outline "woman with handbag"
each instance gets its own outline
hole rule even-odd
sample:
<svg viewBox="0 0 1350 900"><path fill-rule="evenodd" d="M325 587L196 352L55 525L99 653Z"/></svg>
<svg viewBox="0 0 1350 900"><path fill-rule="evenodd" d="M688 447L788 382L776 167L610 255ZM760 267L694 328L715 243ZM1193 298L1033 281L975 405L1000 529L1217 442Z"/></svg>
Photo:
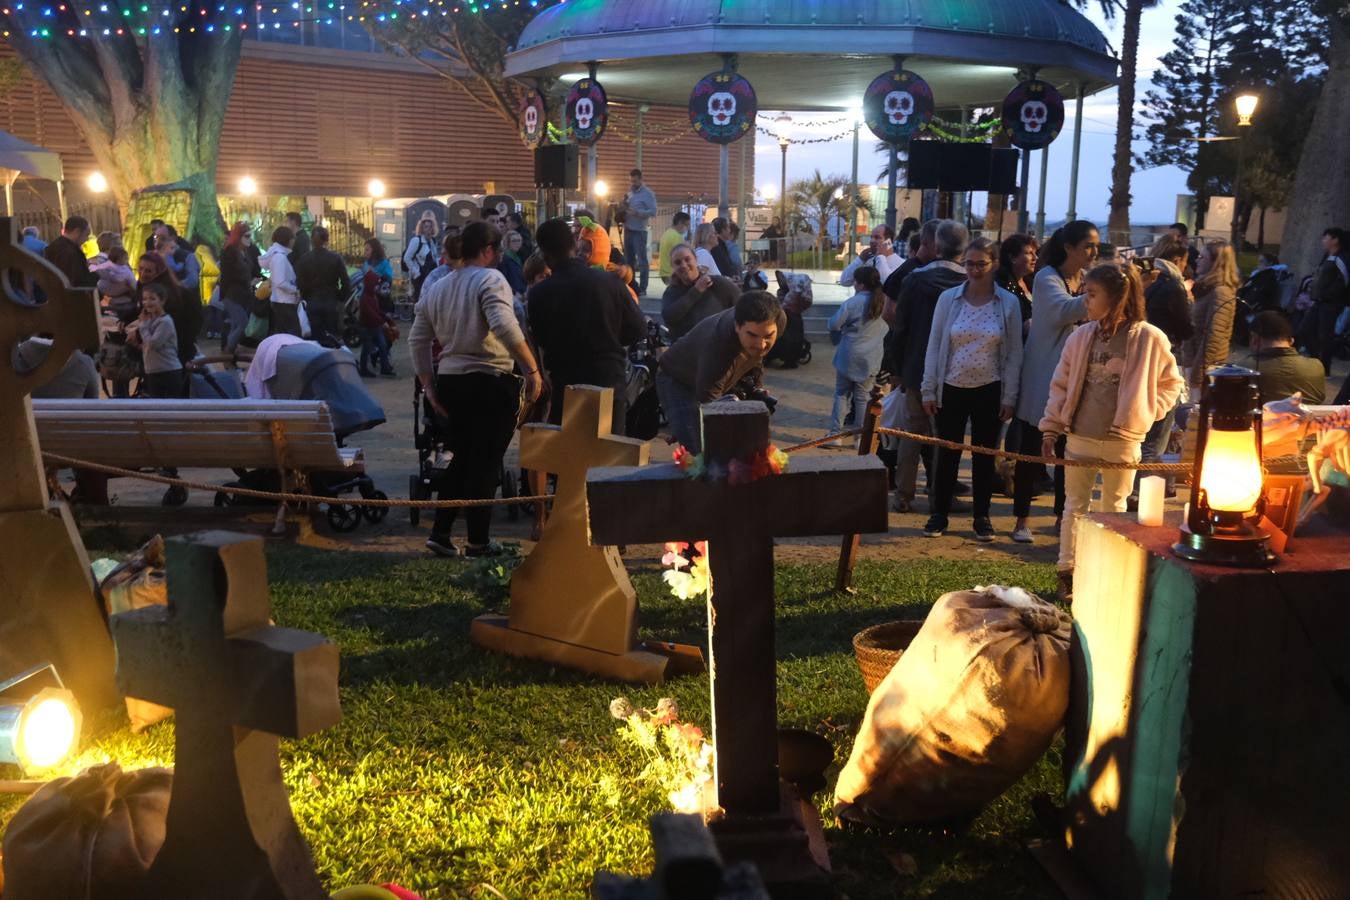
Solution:
<svg viewBox="0 0 1350 900"><path fill-rule="evenodd" d="M832 342L837 346L833 361L836 374L830 433L839 433L843 428L846 407L851 404L855 421L861 423L875 378L881 363L888 326L881 316L885 296L881 289L880 273L874 267L859 267L854 274L855 295L841 305L829 321L828 326ZM843 448L855 444L852 440L841 440L832 446Z"/></svg>
<svg viewBox="0 0 1350 900"><path fill-rule="evenodd" d="M255 300L253 282L262 275L256 258L248 252L253 242L248 224L242 221L235 223L228 236L221 254L219 286L221 299L225 309L227 327L222 330L221 350L233 354L244 335Z"/></svg>
<svg viewBox="0 0 1350 900"><path fill-rule="evenodd" d="M364 252L365 256L360 277L362 291L358 312L358 321L362 334L359 372L364 377L376 377L368 364L372 358L380 365L380 375L397 376L390 362L388 335L386 329L393 326L393 320L387 311L392 289L393 272L380 241L374 237L366 241Z"/></svg>

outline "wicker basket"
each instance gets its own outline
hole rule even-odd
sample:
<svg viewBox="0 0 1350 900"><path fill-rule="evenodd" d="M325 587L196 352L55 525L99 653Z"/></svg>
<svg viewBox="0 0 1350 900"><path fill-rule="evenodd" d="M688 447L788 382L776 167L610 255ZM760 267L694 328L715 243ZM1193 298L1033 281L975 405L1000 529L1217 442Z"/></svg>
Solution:
<svg viewBox="0 0 1350 900"><path fill-rule="evenodd" d="M890 671L923 625L923 620L900 620L871 626L855 635L853 645L858 664L865 685L870 695Z"/></svg>

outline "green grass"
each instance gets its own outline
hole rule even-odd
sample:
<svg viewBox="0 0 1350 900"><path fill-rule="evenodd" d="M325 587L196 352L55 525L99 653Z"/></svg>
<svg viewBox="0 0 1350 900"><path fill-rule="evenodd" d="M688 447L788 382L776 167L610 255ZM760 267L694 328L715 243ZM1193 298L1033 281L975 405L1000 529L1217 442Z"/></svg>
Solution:
<svg viewBox="0 0 1350 900"><path fill-rule="evenodd" d="M305 740L282 743L283 765L294 811L330 890L357 883L393 880L433 898L504 896L584 897L595 870L645 874L652 864L646 819L666 806L654 787L637 780L644 759L620 740L607 704L620 693L649 708L663 695L678 698L684 719L707 728L710 712L706 677L683 677L661 688L624 686L535 663L489 655L468 644L468 623L485 605L451 581L463 564L386 554L334 553L276 546L267 551L277 623L326 633L342 647L342 724ZM859 565L855 596L832 593L833 566L782 565L777 572L780 720L827 736L836 746L836 771L847 757L867 699L851 653L850 637L866 625L922 611L943 591L992 582L1014 583L1048 594L1054 586L1051 566L1002 562L926 561ZM1054 897L1054 891L1021 846L1038 833L1027 804L1032 794L1062 791L1057 748L1016 786L985 811L968 831L951 837L912 829L887 835L845 832L826 822L838 888L850 898L931 897ZM122 721L93 722L80 766L112 758L128 766L172 762L172 727L168 722L133 736ZM705 608L669 597L655 568L637 573L643 635L703 644ZM900 876L889 861L904 852L915 859L918 874ZM0 797L0 822L6 822L21 800ZM829 791L817 796L828 812ZM0 766L0 780L17 774Z"/></svg>

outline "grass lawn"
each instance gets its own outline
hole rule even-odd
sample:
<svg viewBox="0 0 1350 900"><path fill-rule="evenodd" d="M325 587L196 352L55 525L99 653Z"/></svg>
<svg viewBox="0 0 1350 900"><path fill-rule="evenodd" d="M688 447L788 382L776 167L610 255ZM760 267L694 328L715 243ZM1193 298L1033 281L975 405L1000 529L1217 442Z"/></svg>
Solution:
<svg viewBox="0 0 1350 900"><path fill-rule="evenodd" d="M335 553L278 545L267 550L277 623L322 632L341 645L343 722L329 731L281 747L294 812L330 890L360 882L395 881L431 897L582 897L596 869L645 874L652 864L646 819L666 806L659 790L637 778L645 762L638 751L620 740L607 704L622 693L639 706L654 707L661 695L678 698L684 720L708 729L709 702L706 678L686 677L660 688L621 686L538 664L489 655L468 645L468 622L491 605L451 582L466 564L388 554ZM858 566L856 596L832 593L833 566L786 565L777 570L780 721L827 735L836 746L836 771L846 758L867 700L849 645L852 635L866 625L922 611L945 590L1002 582L1050 594L1055 573L1049 565L927 561ZM930 897L1058 897L1021 845L1039 832L1027 805L1032 794L1061 791L1058 744L1025 779L984 812L968 832L953 837L910 830L888 835L845 833L826 822L838 888L849 898ZM127 767L172 761L172 726L167 722L133 736L121 720L89 723L85 751L75 768L113 758ZM636 574L644 634L699 644L706 641L704 606L670 598L654 567ZM8 820L23 798L0 797L0 824ZM901 854L912 856L918 872L900 875ZM0 766L0 779L18 777L14 769ZM825 791L817 799L826 810L831 796Z"/></svg>

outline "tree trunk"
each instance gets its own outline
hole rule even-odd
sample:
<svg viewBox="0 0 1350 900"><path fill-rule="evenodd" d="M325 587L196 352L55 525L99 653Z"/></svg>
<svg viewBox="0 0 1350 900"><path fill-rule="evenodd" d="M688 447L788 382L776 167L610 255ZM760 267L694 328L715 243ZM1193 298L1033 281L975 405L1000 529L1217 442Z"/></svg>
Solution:
<svg viewBox="0 0 1350 900"><path fill-rule="evenodd" d="M1127 0L1121 52L1121 70L1118 94L1117 130L1113 164L1108 233L1110 242L1119 246L1130 246L1130 186L1132 167L1133 110L1136 92L1136 70L1141 18L1144 4L1143 0Z"/></svg>
<svg viewBox="0 0 1350 900"><path fill-rule="evenodd" d="M1303 147L1289 208L1290 214L1281 243L1281 257L1298 276L1312 272L1323 256L1318 239L1325 228L1343 223L1350 204L1350 167L1344 163L1345 154L1350 151L1350 39L1350 27L1333 16L1330 24L1331 36L1328 71L1311 127Z"/></svg>
<svg viewBox="0 0 1350 900"><path fill-rule="evenodd" d="M1263 204L1261 208L1258 224L1258 252L1263 252L1265 248L1265 234L1266 208Z"/></svg>

